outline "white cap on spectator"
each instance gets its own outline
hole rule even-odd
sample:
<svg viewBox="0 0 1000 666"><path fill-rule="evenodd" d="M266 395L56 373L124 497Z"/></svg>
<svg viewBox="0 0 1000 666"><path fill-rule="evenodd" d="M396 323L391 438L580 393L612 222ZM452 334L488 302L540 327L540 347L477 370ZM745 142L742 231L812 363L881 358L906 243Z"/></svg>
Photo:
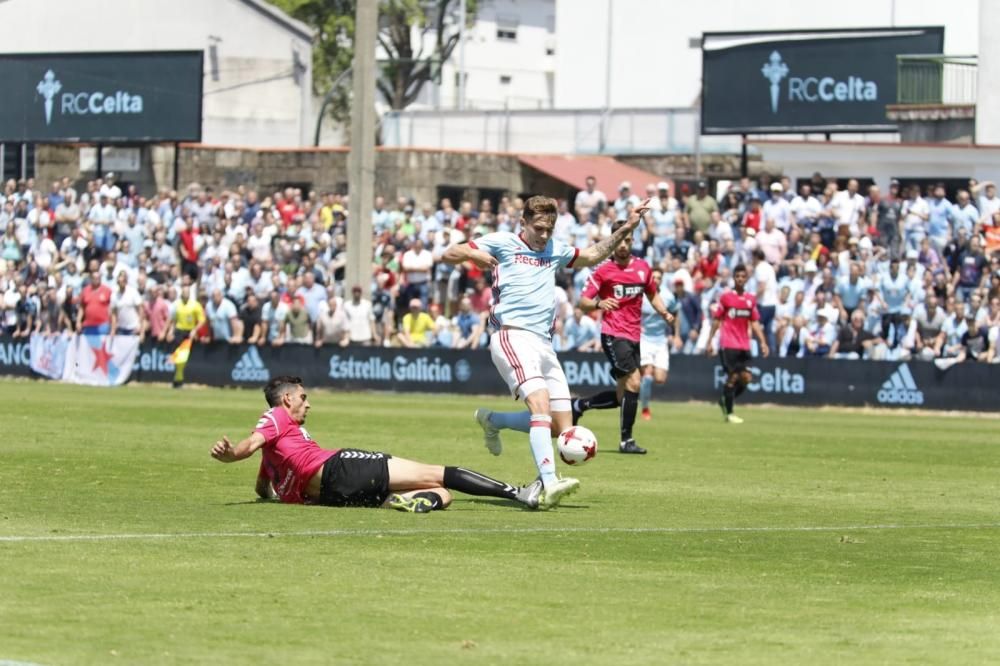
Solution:
<svg viewBox="0 0 1000 666"><path fill-rule="evenodd" d="M918 251L914 249L908 249L905 256L907 260L912 259L918 259L919 255Z"/></svg>
<svg viewBox="0 0 1000 666"><path fill-rule="evenodd" d="M629 181L624 181L620 184L619 189L619 191L625 190L627 189L631 189L631 185Z"/></svg>
<svg viewBox="0 0 1000 666"><path fill-rule="evenodd" d="M660 181L657 185L657 190L663 191L664 190L669 190L669 185L668 183L664 181Z"/></svg>
<svg viewBox="0 0 1000 666"><path fill-rule="evenodd" d="M781 184L777 182L770 184L770 190L774 192L782 192L783 188Z"/></svg>
<svg viewBox="0 0 1000 666"><path fill-rule="evenodd" d="M810 260L805 263L804 268L804 272L808 273L811 272L815 273L819 270L817 264L814 260Z"/></svg>
<svg viewBox="0 0 1000 666"><path fill-rule="evenodd" d="M869 237L865 236L859 240L858 245L860 250L865 250L870 251L873 249L873 245L872 241Z"/></svg>

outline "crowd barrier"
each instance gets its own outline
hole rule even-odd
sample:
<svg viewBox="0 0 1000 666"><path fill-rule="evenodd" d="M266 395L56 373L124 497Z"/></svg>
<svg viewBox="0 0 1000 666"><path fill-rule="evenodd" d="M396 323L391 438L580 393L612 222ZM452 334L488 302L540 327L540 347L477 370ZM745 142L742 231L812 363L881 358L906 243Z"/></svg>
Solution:
<svg viewBox="0 0 1000 666"><path fill-rule="evenodd" d="M367 347L322 347L290 345L276 348L241 345L211 344L194 346L185 373L186 381L205 385L258 387L279 374L299 375L308 386L362 390L505 395L507 390L494 368L487 350L461 351L442 349L417 350ZM941 371L932 363L918 361L890 362L771 358L753 360L753 380L740 403L764 402L805 406L833 405L906 407L942 410L996 411L1000 396L1000 366L966 362ZM673 356L667 385L654 387L655 400L715 400L725 377L717 357ZM571 388L576 395L585 395L613 384L609 365L602 354L569 353L559 354ZM172 348L147 342L139 347L129 382L171 382L174 370L169 358ZM0 374L26 377L39 376L31 370L29 341L0 337Z"/></svg>

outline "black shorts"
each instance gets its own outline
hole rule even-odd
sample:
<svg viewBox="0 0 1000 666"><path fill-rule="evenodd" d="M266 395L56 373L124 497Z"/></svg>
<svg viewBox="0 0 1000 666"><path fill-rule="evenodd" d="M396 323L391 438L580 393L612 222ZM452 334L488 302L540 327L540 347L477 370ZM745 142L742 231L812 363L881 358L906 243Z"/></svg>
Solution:
<svg viewBox="0 0 1000 666"><path fill-rule="evenodd" d="M351 449L342 449L325 463L323 468L319 503L326 506L343 507L380 507L389 496L389 483L388 460L392 456L388 454Z"/></svg>
<svg viewBox="0 0 1000 666"><path fill-rule="evenodd" d="M601 341L604 352L612 366L611 374L616 379L630 375L641 367L640 342L614 336L602 334Z"/></svg>
<svg viewBox="0 0 1000 666"><path fill-rule="evenodd" d="M721 353L721 359L724 370L728 373L741 372L745 372L750 361L750 352L747 350L733 349L722 348Z"/></svg>

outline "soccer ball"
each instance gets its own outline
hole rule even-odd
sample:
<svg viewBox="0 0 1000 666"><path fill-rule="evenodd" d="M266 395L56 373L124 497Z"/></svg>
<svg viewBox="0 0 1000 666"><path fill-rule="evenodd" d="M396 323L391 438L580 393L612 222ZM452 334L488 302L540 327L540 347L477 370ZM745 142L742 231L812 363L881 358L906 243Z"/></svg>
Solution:
<svg viewBox="0 0 1000 666"><path fill-rule="evenodd" d="M582 465L597 455L597 439L593 432L582 426L574 426L560 433L557 442L558 452L562 461L569 465Z"/></svg>

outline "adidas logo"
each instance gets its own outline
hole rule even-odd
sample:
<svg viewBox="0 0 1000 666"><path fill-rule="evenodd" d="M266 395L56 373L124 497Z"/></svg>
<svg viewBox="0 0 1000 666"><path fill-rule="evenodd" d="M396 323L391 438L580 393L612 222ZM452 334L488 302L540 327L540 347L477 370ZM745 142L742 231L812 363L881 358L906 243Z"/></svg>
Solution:
<svg viewBox="0 0 1000 666"><path fill-rule="evenodd" d="M236 382L264 382L269 381L270 377L269 371L261 359L258 349L253 346L249 348L237 362L234 367L231 374L232 380Z"/></svg>
<svg viewBox="0 0 1000 666"><path fill-rule="evenodd" d="M924 404L924 396L917 386L907 364L905 363L898 367L888 380L884 382L877 394L878 402L885 404L920 405Z"/></svg>

